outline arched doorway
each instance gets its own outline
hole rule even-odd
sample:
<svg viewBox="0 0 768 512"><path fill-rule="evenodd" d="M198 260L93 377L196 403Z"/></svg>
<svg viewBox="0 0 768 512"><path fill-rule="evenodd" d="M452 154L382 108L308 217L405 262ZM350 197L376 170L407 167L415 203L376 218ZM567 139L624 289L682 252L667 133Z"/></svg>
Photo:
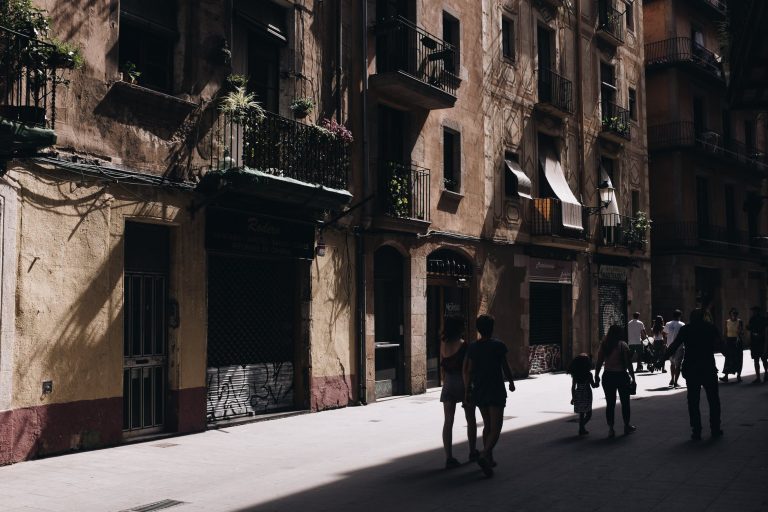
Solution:
<svg viewBox="0 0 768 512"><path fill-rule="evenodd" d="M376 398L380 398L404 393L404 304L403 291L404 287L403 258L397 250L389 246L383 246L374 253L374 312L375 334L375 390Z"/></svg>
<svg viewBox="0 0 768 512"><path fill-rule="evenodd" d="M445 316L454 315L462 316L469 326L469 318L472 313L470 306L470 289L473 273L473 266L469 260L457 253L446 249L440 249L431 253L427 258L427 383L427 387L436 387L440 385L440 339L443 328ZM465 336L471 335L467 332Z"/></svg>

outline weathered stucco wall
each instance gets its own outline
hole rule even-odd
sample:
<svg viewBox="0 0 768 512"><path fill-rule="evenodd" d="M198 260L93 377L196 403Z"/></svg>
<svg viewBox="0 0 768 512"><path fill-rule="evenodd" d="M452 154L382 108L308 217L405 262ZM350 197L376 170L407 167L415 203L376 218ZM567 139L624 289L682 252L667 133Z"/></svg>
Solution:
<svg viewBox="0 0 768 512"><path fill-rule="evenodd" d="M312 291L310 336L311 342L311 367L310 394L312 411L345 406L357 397L357 391L353 387L357 381L356 371L358 350L356 346L357 334L355 330L355 268L354 264L356 243L352 234L331 228L323 230L323 236L326 246L326 256L316 256L311 265L311 287Z"/></svg>

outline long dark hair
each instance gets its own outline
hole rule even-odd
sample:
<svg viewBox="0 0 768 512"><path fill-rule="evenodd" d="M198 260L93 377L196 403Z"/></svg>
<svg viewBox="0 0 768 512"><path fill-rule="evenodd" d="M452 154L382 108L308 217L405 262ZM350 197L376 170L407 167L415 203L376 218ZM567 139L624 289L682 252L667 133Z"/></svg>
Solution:
<svg viewBox="0 0 768 512"><path fill-rule="evenodd" d="M465 326L465 320L463 317L456 315L450 315L445 317L444 324L444 329L442 335L443 341L460 338L464 334Z"/></svg>
<svg viewBox="0 0 768 512"><path fill-rule="evenodd" d="M592 361L589 355L585 353L581 353L573 359L567 371L577 383L589 382L589 377L592 367Z"/></svg>
<svg viewBox="0 0 768 512"><path fill-rule="evenodd" d="M652 329L653 334L657 334L663 331L664 321L663 322L663 318L660 314L655 317L654 323Z"/></svg>
<svg viewBox="0 0 768 512"><path fill-rule="evenodd" d="M619 344L623 336L623 328L617 324L612 324L609 328L602 342L601 347L604 357L608 357Z"/></svg>

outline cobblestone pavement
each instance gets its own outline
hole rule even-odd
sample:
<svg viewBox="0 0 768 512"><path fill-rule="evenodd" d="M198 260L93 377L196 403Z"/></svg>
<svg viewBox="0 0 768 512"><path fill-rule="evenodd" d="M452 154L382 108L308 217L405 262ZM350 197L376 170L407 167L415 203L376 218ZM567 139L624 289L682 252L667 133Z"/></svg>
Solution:
<svg viewBox="0 0 768 512"><path fill-rule="evenodd" d="M457 469L445 470L440 438L442 410L437 389L422 395L386 400L371 405L303 415L177 437L21 463L0 468L0 510L11 512L89 511L112 512L140 509L150 503L184 502L166 509L176 512L205 511L441 511L489 510L518 511L768 511L768 384L749 385L754 376L746 372L744 382L720 385L725 437L713 442L705 429L703 442L690 441L684 390L668 390L668 374L638 375L638 395L632 399L632 420L639 428L635 434L608 439L602 392L596 389L591 434L580 439L569 401L570 377L560 373L517 381L517 391L508 397L504 430L496 454L498 465L494 479L484 479L477 465L466 463ZM465 462L468 452L463 431L465 422L459 413L454 430L455 455ZM703 399L703 420L707 424L707 405ZM745 353L745 367L752 364Z"/></svg>

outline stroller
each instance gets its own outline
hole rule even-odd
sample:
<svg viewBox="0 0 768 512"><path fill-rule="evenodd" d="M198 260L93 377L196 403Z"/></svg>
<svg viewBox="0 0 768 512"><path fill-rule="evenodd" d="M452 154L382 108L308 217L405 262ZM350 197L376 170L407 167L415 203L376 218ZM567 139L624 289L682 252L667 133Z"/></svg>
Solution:
<svg viewBox="0 0 768 512"><path fill-rule="evenodd" d="M663 359L665 348L663 341L656 341L651 337L647 337L642 341L643 345L642 360L643 364L646 365L648 372L652 373L655 371L662 371L664 366Z"/></svg>

